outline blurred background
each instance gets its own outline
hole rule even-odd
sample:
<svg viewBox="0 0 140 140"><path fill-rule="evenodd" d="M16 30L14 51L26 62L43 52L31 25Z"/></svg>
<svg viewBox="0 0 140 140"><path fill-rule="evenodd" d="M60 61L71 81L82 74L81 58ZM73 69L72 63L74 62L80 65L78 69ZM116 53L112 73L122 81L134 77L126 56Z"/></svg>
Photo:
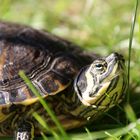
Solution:
<svg viewBox="0 0 140 140"><path fill-rule="evenodd" d="M86 49L89 49L100 53L105 55L112 51L119 49L119 48L127 50L128 47L129 35L132 18L134 11L135 0L93 0L21 0L0 0L0 20L6 20L20 23L30 25L33 27L41 29L46 29L50 32L66 38L80 45ZM138 47L140 40L140 33L139 29L140 21L140 15L139 13L136 24L134 40L135 44L134 47ZM128 53L128 51L125 52Z"/></svg>
<svg viewBox="0 0 140 140"><path fill-rule="evenodd" d="M0 0L0 20L16 22L19 23L29 25L38 29L43 29L47 30L52 33L65 38L79 45L85 49L101 55L107 55L111 52L117 51L123 54L126 59L126 65L128 60L129 39L132 19L134 14L136 0ZM140 95L140 8L139 6L135 27L132 50L131 55L130 81L131 91L130 101L137 116L140 117L140 112L139 108L140 104L140 99L136 97ZM136 96L132 96L134 92Z"/></svg>
<svg viewBox="0 0 140 140"><path fill-rule="evenodd" d="M44 29L57 35L65 38L76 43L85 49L89 50L102 55L107 55L111 52L116 51L121 52L125 57L128 61L128 53L129 39L132 19L134 14L134 10L136 1L134 0L89 0L21 0L0 0L0 20L10 21L28 25L40 29ZM132 84L140 84L140 23L140 8L139 8L136 22L134 35L133 39L133 43L131 65L131 76Z"/></svg>

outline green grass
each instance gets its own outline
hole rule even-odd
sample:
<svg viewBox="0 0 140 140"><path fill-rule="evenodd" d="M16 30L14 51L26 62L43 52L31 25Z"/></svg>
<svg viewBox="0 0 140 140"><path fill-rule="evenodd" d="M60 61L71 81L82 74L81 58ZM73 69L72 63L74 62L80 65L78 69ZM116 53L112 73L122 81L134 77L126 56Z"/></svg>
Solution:
<svg viewBox="0 0 140 140"><path fill-rule="evenodd" d="M82 46L85 50L89 50L97 53L101 55L106 55L112 52L117 51L123 53L126 59L126 63L128 64L129 84L129 89L127 98L124 104L122 104L123 111L122 111L116 107L115 113L109 112L99 121L94 122L92 127L92 125L87 126L87 128L78 130L77 129L72 131L67 134L63 129L57 120L57 118L54 118L54 121L58 127L61 133L57 133L51 130L52 136L46 138L43 133L42 135L44 138L49 140L56 139L61 139L64 137L74 140L87 140L96 139L117 140L122 139L127 140L136 139L140 139L140 113L139 109L140 105L140 52L139 48L140 46L140 11L137 12L137 17L132 25L132 18L136 12L136 3L140 0L106 0L108 1L100 0L54 0L56 1L48 0L21 0L0 0L0 20L7 20L26 24L41 29L46 29L51 32L55 34L66 38ZM43 120L38 114L34 113L35 117L46 130L51 128L45 124ZM135 31L134 28L134 22L135 24ZM51 115L54 117L56 115Z"/></svg>

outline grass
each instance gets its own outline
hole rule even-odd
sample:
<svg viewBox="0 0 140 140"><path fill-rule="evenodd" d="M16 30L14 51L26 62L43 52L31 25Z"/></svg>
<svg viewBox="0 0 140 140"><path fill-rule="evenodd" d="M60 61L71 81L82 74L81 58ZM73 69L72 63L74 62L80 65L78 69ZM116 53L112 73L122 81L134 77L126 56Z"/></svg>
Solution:
<svg viewBox="0 0 140 140"><path fill-rule="evenodd" d="M130 104L124 105L124 110L120 111L117 107L115 113L110 112L106 115L99 121L94 122L93 126L87 126L87 128L80 130L75 130L67 134L63 129L57 120L57 118L54 119L54 123L56 121L61 133L62 134L58 134L52 130L52 137L46 137L43 133L42 135L44 138L49 140L54 139L61 139L68 136L68 139L77 140L105 139L108 140L117 140L121 139L128 140L133 139L135 140L140 139L140 113L139 109L140 103L140 64L140 52L139 48L140 44L140 15L138 11L137 19L133 17L133 25L131 19L135 14L137 10L136 4L139 0L122 1L114 0L102 1L104 0L66 0L57 0L53 1L49 0L48 1L42 0L40 3L40 0L32 1L34 0L23 0L22 2L19 0L0 0L0 16L2 20L14 21L30 25L37 28L44 28L48 30L53 33L66 38L82 46L86 50L91 50L102 55L106 55L111 52L114 51L122 52L128 62L129 84L130 85L126 102ZM45 129L51 129L44 122L42 118L35 113L33 114ZM17 12L20 8L20 14ZM135 30L133 29L135 24ZM52 115L53 117L56 115Z"/></svg>
<svg viewBox="0 0 140 140"><path fill-rule="evenodd" d="M138 6L138 2L140 1L136 0L136 3L134 15L132 22L130 33L129 46L129 52L128 50L129 54L128 65L128 85L130 85L130 66L131 56L132 44L134 32L134 29L136 21ZM127 102L129 102L130 91L130 87L129 86L127 97Z"/></svg>

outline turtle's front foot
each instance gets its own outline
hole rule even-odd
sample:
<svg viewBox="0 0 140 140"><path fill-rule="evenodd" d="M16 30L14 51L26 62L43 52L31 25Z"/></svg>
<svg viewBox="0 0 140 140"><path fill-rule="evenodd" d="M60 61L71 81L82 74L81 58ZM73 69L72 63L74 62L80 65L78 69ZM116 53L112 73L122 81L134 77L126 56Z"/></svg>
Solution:
<svg viewBox="0 0 140 140"><path fill-rule="evenodd" d="M17 140L33 140L34 136L34 128L31 122L23 121L19 123L15 138Z"/></svg>

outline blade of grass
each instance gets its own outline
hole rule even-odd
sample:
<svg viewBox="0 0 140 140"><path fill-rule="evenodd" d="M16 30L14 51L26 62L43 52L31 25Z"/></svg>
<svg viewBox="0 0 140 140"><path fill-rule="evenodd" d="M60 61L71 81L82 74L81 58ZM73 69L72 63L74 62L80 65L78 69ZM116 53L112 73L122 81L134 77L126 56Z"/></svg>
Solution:
<svg viewBox="0 0 140 140"><path fill-rule="evenodd" d="M88 135L89 140L92 140L93 139L91 135L91 132L87 129L89 128L85 128L86 131Z"/></svg>
<svg viewBox="0 0 140 140"><path fill-rule="evenodd" d="M105 134L109 136L109 140L111 137L111 139L116 140L120 140L115 136L113 135L106 131L105 130Z"/></svg>
<svg viewBox="0 0 140 140"><path fill-rule="evenodd" d="M135 114L132 108L128 103L126 106L125 104L124 110L125 108L126 115L128 119L132 122L135 122L137 119Z"/></svg>
<svg viewBox="0 0 140 140"><path fill-rule="evenodd" d="M56 140L60 140L60 139L56 132L50 128L49 127L42 117L38 114L35 112L34 111L33 115L35 118L41 125L42 126L49 132L51 132L54 137ZM46 135L42 136L45 137L45 136Z"/></svg>
<svg viewBox="0 0 140 140"><path fill-rule="evenodd" d="M56 125L58 129L61 133L63 137L65 140L69 140L69 139L65 131L60 123L54 113L49 107L49 105L45 102L43 98L39 93L39 92L34 86L30 80L25 74L24 71L19 71L19 74L20 76L31 90L39 99L40 102L49 115Z"/></svg>
<svg viewBox="0 0 140 140"><path fill-rule="evenodd" d="M130 98L129 100L130 92L130 86L129 88L130 82L130 67L131 53L133 39L134 31L134 29L136 21L137 13L139 2L139 0L136 0L135 9L134 15L131 26L130 32L129 45L129 51L128 49L129 53L128 64L128 90L127 99L127 103L129 103L129 102Z"/></svg>
<svg viewBox="0 0 140 140"><path fill-rule="evenodd" d="M109 117L113 120L117 122L116 123L120 125L121 126L123 126L123 124L115 117L106 112L104 114Z"/></svg>
<svg viewBox="0 0 140 140"><path fill-rule="evenodd" d="M134 122L136 122L137 118L135 113L131 106L128 104L127 104L124 109L125 109L126 115L129 120L129 121ZM140 124L138 123L137 122L136 129L137 129L139 134L138 134L140 137Z"/></svg>
<svg viewBox="0 0 140 140"><path fill-rule="evenodd" d="M41 135L43 139L44 140L49 140L42 131Z"/></svg>
<svg viewBox="0 0 140 140"><path fill-rule="evenodd" d="M109 134L115 136L113 137L118 137L131 133L129 132L136 128L137 124L140 124L140 119L139 119L135 122L133 122L128 125L127 126L115 129L104 130L95 132L91 132L90 135L92 136L92 140L100 139L103 138L107 138L108 134L107 136L106 132ZM79 138L80 140L80 138L84 140L88 140L87 137L87 133L81 133L83 134L79 133L81 134L71 134L70 136L72 140L76 140L76 138Z"/></svg>

